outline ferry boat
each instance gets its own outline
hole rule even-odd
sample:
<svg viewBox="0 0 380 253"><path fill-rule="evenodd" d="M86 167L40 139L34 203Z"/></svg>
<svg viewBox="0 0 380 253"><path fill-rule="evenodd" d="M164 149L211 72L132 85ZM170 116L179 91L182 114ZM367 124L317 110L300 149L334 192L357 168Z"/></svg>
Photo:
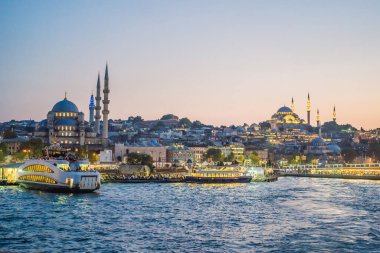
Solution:
<svg viewBox="0 0 380 253"><path fill-rule="evenodd" d="M195 170L191 173L185 177L185 182L198 183L248 183L252 181L252 176L248 175L244 168L236 167L225 167L216 169L208 168L204 170Z"/></svg>
<svg viewBox="0 0 380 253"><path fill-rule="evenodd" d="M17 183L26 188L55 192L92 192L100 188L100 173L93 170L88 170L88 162L78 161L54 160L29 160L18 167L17 179Z"/></svg>

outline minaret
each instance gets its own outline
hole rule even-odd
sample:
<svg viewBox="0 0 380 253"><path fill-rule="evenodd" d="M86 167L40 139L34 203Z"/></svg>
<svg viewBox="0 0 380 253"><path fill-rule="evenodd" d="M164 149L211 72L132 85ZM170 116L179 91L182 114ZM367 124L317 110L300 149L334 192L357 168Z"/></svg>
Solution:
<svg viewBox="0 0 380 253"><path fill-rule="evenodd" d="M319 109L317 109L317 127L320 128L320 116Z"/></svg>
<svg viewBox="0 0 380 253"><path fill-rule="evenodd" d="M93 126L94 122L94 112L95 106L93 93L90 98L89 111L89 122L90 126Z"/></svg>
<svg viewBox="0 0 380 253"><path fill-rule="evenodd" d="M311 109L310 98L309 92L308 94L307 109L307 122L309 126L310 124L310 113Z"/></svg>
<svg viewBox="0 0 380 253"><path fill-rule="evenodd" d="M107 147L108 145L108 118L109 112L108 107L110 100L109 102L108 95L110 91L109 88L108 68L108 63L106 66L104 82L104 87L103 91L104 95L103 102L103 112L102 110L103 116L103 126L102 139L102 143L103 147Z"/></svg>
<svg viewBox="0 0 380 253"><path fill-rule="evenodd" d="M97 134L100 134L100 125L101 113L100 115L101 107L101 98L100 93L101 95L100 78L100 74L98 74L97 86L96 99L95 97L96 103L95 109L96 111L95 120L95 124L94 129Z"/></svg>
<svg viewBox="0 0 380 253"><path fill-rule="evenodd" d="M336 122L336 109L334 104L333 115L333 121Z"/></svg>
<svg viewBox="0 0 380 253"><path fill-rule="evenodd" d="M294 109L295 111L293 96L292 98L291 105L291 109L294 114Z"/></svg>

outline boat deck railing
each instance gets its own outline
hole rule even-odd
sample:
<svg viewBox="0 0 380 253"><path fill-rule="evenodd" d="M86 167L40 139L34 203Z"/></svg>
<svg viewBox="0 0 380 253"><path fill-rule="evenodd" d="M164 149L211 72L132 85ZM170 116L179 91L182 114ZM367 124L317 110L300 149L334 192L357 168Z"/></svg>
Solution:
<svg viewBox="0 0 380 253"><path fill-rule="evenodd" d="M380 169L380 163L369 163L367 164L336 164L316 165L289 165L280 167L281 170L298 170L317 169L335 169L354 168L376 168Z"/></svg>

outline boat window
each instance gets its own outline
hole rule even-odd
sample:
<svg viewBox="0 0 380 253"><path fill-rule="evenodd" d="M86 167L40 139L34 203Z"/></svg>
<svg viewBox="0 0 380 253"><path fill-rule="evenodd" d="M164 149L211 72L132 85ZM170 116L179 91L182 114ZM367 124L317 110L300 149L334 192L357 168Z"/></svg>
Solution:
<svg viewBox="0 0 380 253"><path fill-rule="evenodd" d="M57 184L57 181L54 179L41 175L23 175L18 178L18 180L27 181L37 182L53 184Z"/></svg>
<svg viewBox="0 0 380 253"><path fill-rule="evenodd" d="M54 173L54 171L48 167L44 165L34 164L36 165L31 165L24 168L23 170L26 171L35 172L39 172Z"/></svg>

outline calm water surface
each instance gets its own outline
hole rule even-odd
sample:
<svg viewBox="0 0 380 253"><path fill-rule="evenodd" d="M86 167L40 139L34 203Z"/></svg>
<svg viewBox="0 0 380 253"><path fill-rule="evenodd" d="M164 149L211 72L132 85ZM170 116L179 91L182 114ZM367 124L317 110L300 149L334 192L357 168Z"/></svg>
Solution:
<svg viewBox="0 0 380 253"><path fill-rule="evenodd" d="M98 193L88 194L57 194L26 190L15 187L0 187L0 251L25 252L147 252L155 251L174 252L380 252L380 183L372 181L351 181L335 179L281 178L276 183L256 183L237 185L150 184L104 184Z"/></svg>

